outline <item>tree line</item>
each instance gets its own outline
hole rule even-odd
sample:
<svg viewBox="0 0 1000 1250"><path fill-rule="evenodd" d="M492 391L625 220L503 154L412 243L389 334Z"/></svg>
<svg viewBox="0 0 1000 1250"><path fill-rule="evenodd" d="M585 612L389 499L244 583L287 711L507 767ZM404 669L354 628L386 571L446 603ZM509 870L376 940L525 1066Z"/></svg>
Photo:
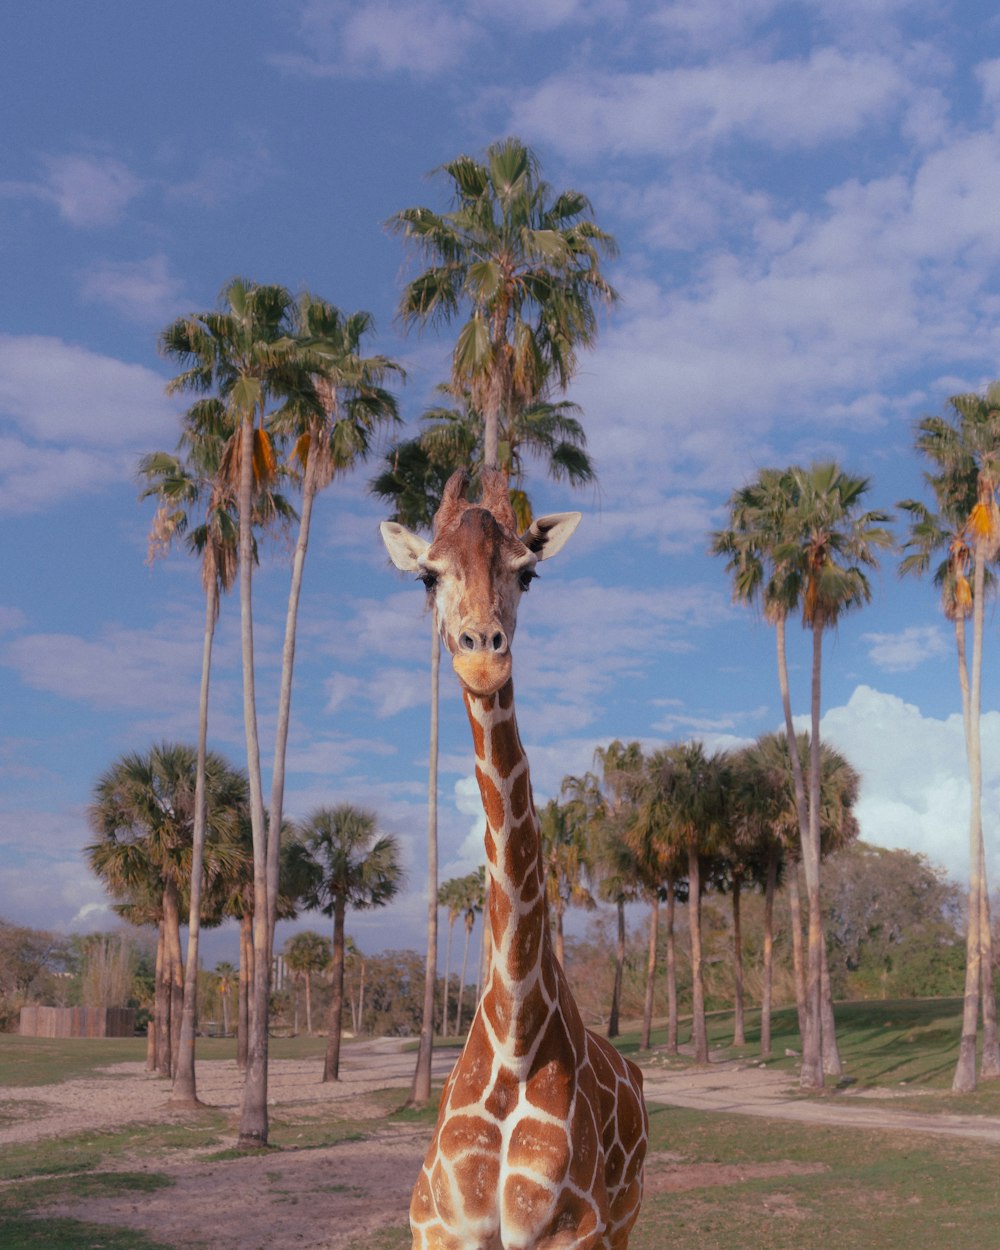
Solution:
<svg viewBox="0 0 1000 1250"><path fill-rule="evenodd" d="M243 900L248 926L248 1057L239 1139L245 1147L267 1143L267 1028L274 935L282 894L285 763L299 607L314 504L319 493L368 457L400 417L389 385L404 378L398 363L366 347L374 328L367 312L345 313L318 296L236 278L223 291L217 308L177 319L160 335L160 349L180 370L168 387L193 396L176 453L155 452L140 465L146 492L157 500L151 555L182 539L198 559L206 601L190 874L188 909L187 976L170 993L181 1003L174 1098L194 1099L194 1001L206 847L209 689L215 625L225 592L239 585L251 871ZM617 299L600 263L615 252L614 240L594 223L588 199L576 190L553 192L530 148L511 137L490 146L482 159L462 156L436 170L452 196L450 210L411 207L387 223L428 266L405 286L398 309L405 325L458 325L442 402L423 415L419 435L392 444L370 489L409 527L430 526L444 482L455 466L505 468L519 524L531 518L525 476L532 460L572 487L596 480L577 407L563 399L581 351L597 338L597 307ZM737 599L758 604L775 628L787 742L795 742L784 642L787 619L798 611L813 637L809 754L789 751L805 889L802 1083L815 1088L839 1065L823 973L821 675L823 638L844 612L869 601L868 572L891 542L887 514L861 507L870 483L831 463L767 470L731 497L729 525L712 537L713 550L726 559ZM957 1089L974 1082L976 1019L981 1003L987 1032L983 1074L990 1074L995 1049L995 1001L985 981L992 964L981 826L975 813L981 787L978 730L982 652L982 608L1000 535L996 499L997 395L952 397L953 420L930 417L919 425L918 445L935 467L927 476L937 507L902 501L913 522L903 569L919 572L941 551L957 596L944 607L956 624L973 793L967 1002ZM271 527L295 527L269 803L265 804L257 721L252 590L260 536ZM418 1104L430 1095L430 1051L437 1008L437 679L439 654L435 630L431 651L431 741L428 787L427 943L421 1037L411 1097ZM686 882L698 910L702 864L689 858ZM963 652L965 618L974 621L971 669ZM630 799L612 788L605 797L613 810Z"/></svg>

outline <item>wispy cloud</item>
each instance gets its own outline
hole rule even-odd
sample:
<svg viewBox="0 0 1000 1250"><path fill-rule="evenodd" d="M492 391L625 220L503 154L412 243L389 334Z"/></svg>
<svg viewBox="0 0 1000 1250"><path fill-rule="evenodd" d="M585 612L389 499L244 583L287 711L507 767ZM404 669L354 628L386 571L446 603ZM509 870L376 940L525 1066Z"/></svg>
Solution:
<svg viewBox="0 0 1000 1250"><path fill-rule="evenodd" d="M33 199L53 205L61 218L71 226L90 229L115 225L121 220L128 206L143 191L145 183L121 161L111 156L68 153L44 156L41 160L43 175L37 180L0 182L0 196Z"/></svg>
<svg viewBox="0 0 1000 1250"><path fill-rule="evenodd" d="M899 633L865 633L860 640L869 646L869 658L878 668L888 672L901 672L910 671L930 659L938 659L949 654L950 650L942 630L936 626L909 626Z"/></svg>
<svg viewBox="0 0 1000 1250"><path fill-rule="evenodd" d="M170 262L165 254L159 253L144 260L119 262L105 260L92 262L80 275L81 296L87 301L105 304L130 320L149 325L160 325L178 314L182 283L171 271Z"/></svg>

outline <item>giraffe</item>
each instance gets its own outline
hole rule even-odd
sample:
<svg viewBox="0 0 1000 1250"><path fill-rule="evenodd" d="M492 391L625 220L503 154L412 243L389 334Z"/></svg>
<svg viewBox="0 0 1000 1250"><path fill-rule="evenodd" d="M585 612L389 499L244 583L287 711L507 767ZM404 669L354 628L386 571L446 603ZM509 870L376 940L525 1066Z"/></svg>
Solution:
<svg viewBox="0 0 1000 1250"><path fill-rule="evenodd" d="M519 539L503 473L496 470L482 473L482 503L476 506L465 499L469 477L461 470L447 482L430 543L391 521L381 524L382 535L394 565L422 580L437 611L441 635L459 679L472 734L478 782L486 816L485 844L489 882L488 915L493 951L490 973L466 1043L443 1091L435 1133L413 1192L410 1211L413 1250L624 1250L639 1210L648 1125L640 1070L605 1040L585 1028L551 944L538 829L526 758L516 724L510 647L520 598L534 577L536 562L556 554L577 527L579 512L539 517Z"/></svg>

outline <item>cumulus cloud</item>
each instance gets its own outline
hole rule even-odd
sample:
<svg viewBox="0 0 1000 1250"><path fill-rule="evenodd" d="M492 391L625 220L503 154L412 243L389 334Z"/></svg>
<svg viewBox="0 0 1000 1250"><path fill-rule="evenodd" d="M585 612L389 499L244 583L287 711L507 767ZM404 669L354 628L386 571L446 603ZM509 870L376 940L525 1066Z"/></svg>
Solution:
<svg viewBox="0 0 1000 1250"><path fill-rule="evenodd" d="M960 881L967 880L969 796L963 725L960 714L941 719L929 716L897 697L864 685L857 687L846 705L826 711L820 728L824 737L843 752L862 776L861 794L856 810L863 838L879 845L903 848L924 854ZM1000 712L988 712L982 719L984 775L984 830L989 858L988 870L994 877L1000 865L997 836L1000 826Z"/></svg>

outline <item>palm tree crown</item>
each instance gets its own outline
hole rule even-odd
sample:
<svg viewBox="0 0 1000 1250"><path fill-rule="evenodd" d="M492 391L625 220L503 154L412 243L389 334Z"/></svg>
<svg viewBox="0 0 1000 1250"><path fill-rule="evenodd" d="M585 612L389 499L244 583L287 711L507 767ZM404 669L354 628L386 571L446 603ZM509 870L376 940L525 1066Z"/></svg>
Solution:
<svg viewBox="0 0 1000 1250"><path fill-rule="evenodd" d="M463 155L440 167L450 180L455 208L442 214L422 206L403 210L390 219L389 227L411 242L432 264L405 288L399 312L406 322L450 322L464 310L469 315L458 334L452 358L452 383L460 390L468 388L474 407L485 415L485 464L498 466L499 425L519 406L536 401L550 380L563 389L574 372L578 347L591 345L596 336L595 298L610 302L617 296L600 271L600 256L614 254L615 242L590 219L591 205L583 194L569 190L555 195L542 179L536 154L518 139L510 136L489 146L482 161Z"/></svg>

